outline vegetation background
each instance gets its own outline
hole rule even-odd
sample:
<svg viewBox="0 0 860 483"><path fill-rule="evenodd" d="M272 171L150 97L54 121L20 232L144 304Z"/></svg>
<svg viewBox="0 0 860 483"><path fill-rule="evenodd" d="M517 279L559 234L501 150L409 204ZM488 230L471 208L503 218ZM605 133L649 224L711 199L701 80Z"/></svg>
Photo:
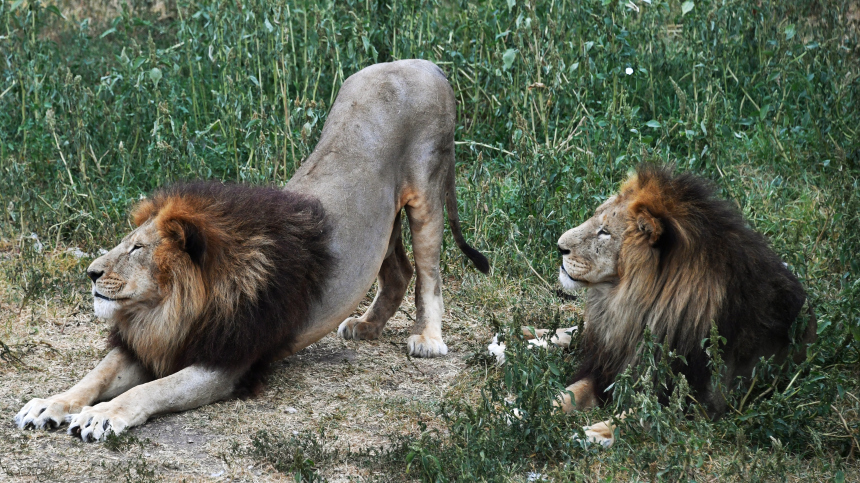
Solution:
<svg viewBox="0 0 860 483"><path fill-rule="evenodd" d="M435 414L416 431L396 431L378 448L338 446L323 429L297 435L272 429L235 440L231 455L262 464L268 478L336 478L325 469L349 461L375 468L371 479L444 481L603 480L859 480L860 429L860 132L860 5L854 0L675 0L419 1L198 0L109 4L7 0L0 4L0 203L0 374L39 379L36 362L54 349L42 335L51 325L39 313L90 311L84 269L100 248L109 248L129 230L128 209L140 196L176 179L203 178L282 185L313 148L343 79L371 63L414 57L432 60L446 70L458 100L458 197L469 240L492 259L492 277L475 276L448 239L442 257L453 329L460 319L481 320L485 328L454 333L469 357L457 382L431 405ZM641 161L668 162L711 179L803 280L819 320L819 339L806 362L769 377L773 368L763 364L751 392L732 395L733 411L717 422L705 421L681 394L668 407L657 404L650 378L631 373L615 387L617 399L637 408L650 425L626 424L624 438L609 451L587 447L572 437L586 421L607 416L612 410L568 417L553 415L548 402L576 361L576 353L524 351L511 327L577 323L581 307L554 296L557 236L583 221ZM120 440L113 446L136 458L115 475L139 481L177 477L169 467L147 467L145 444ZM483 354L487 337L497 329L509 337L509 363L500 370ZM18 440L0 460L0 475L42 477L10 471L9 461L40 449ZM12 434L10 418L32 393L18 387L3 405L4 434ZM666 366L656 359L640 373L665 374ZM525 410L525 418L511 420L506 400Z"/></svg>

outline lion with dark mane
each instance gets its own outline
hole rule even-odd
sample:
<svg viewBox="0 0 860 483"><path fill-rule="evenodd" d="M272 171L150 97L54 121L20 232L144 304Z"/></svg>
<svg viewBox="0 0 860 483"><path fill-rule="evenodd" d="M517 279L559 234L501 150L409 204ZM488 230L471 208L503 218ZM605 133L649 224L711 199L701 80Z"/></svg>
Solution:
<svg viewBox="0 0 860 483"><path fill-rule="evenodd" d="M490 270L487 259L464 241L457 212L454 157L455 97L443 71L428 61L408 60L368 67L348 78L341 86L315 149L283 190L207 182L183 184L163 189L139 204L132 215L137 228L88 268L96 315L110 323L110 351L97 367L65 393L29 401L14 417L19 427L47 428L70 422L69 431L89 442L143 423L152 415L195 408L254 388L268 363L295 353L336 329L340 338L375 339L401 303L414 272L417 320L406 343L410 355L434 358L448 353L440 331L444 310L439 265L446 210L456 244L484 274ZM377 278L378 294L362 317L349 317ZM405 211L411 233L415 266L414 270L402 242L401 215Z"/></svg>
<svg viewBox="0 0 860 483"><path fill-rule="evenodd" d="M731 202L716 198L709 182L690 174L673 175L670 168L644 164L622 186L620 192L598 207L593 217L560 237L558 244L563 260L558 277L565 290L588 288L580 347L582 363L559 402L565 412L602 405L610 398L606 390L621 371L639 361L641 343L647 327L654 339L687 360L676 369L686 377L694 397L713 415L724 413L726 401L711 385L709 358L702 343L714 325L725 342L721 347L726 367L725 383L749 377L760 358L774 357L779 361L791 355L793 327L807 296L798 280L770 248L765 237L751 229ZM589 439L609 446L614 438L612 424L601 423L585 429ZM800 336L805 345L815 340L816 328L813 316ZM796 360L805 358L805 350L793 354Z"/></svg>

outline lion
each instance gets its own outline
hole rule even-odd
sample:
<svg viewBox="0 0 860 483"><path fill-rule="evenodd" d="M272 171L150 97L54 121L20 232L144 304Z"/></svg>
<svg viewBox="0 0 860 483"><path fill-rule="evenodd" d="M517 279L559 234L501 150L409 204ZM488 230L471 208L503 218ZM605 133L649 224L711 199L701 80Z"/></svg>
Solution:
<svg viewBox="0 0 860 483"><path fill-rule="evenodd" d="M120 244L88 266L96 315L110 323L109 354L68 392L29 401L14 418L18 426L41 429L69 423L68 431L90 442L141 424L155 414L193 409L256 387L267 364L296 353L334 330L345 339L376 339L402 301L414 271L417 320L407 341L409 355L424 357L444 356L448 351L440 330L444 310L439 266L446 208L455 242L483 274L490 270L487 259L464 241L457 212L454 152L455 96L442 70L426 60L408 60L370 66L349 77L343 84L322 131L319 144L283 189L203 182L181 184L163 189L138 204L132 215L136 227ZM407 256L401 237L401 212L405 210L411 232L415 269ZM362 317L348 318L377 278L377 295Z"/></svg>
<svg viewBox="0 0 860 483"><path fill-rule="evenodd" d="M689 382L692 396L705 407L711 417L719 417L727 407L721 392L712 387L709 359L702 341L708 338L713 324L725 342L721 347L726 369L723 382L727 385L739 377L748 380L760 357L784 360L791 354L793 328L807 297L799 281L768 245L766 238L749 227L732 203L716 198L712 184L691 174L673 175L671 167L642 164L622 186L619 193L600 205L591 219L561 235L558 245L562 260L558 278L565 292L588 288L580 344L582 362L565 391L559 397L558 405L565 413L604 405L611 397L606 391L624 369L638 362L645 329L649 329L654 339L687 360L676 368ZM608 446L614 442L614 426L608 421L584 428L587 439ZM803 349L792 353L796 363L805 359L805 347L816 340L816 321L810 310L810 320L800 336ZM554 334L522 328L527 340L552 334L552 344L569 345L572 329L560 329Z"/></svg>

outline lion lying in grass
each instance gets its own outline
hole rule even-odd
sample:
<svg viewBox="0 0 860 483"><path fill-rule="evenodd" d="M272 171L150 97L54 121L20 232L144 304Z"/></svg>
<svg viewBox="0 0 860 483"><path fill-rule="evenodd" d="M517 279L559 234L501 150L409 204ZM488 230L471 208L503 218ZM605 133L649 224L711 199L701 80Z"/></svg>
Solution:
<svg viewBox="0 0 860 483"><path fill-rule="evenodd" d="M797 362L805 358L805 350L791 354L792 330L807 297L799 281L769 247L766 238L751 229L731 202L715 198L711 184L691 174L673 176L669 168L643 165L623 185L619 193L600 205L591 219L562 235L557 243L563 259L558 278L566 291L588 288L580 346L582 364L559 399L562 411L582 410L605 404L610 396L606 391L622 370L638 362L645 329L649 329L656 342L665 344L688 362L675 368L688 380L693 395L714 417L723 413L727 406L722 394L711 386L711 371L703 344L714 323L725 343L721 348L726 367L724 382L727 386L738 377L749 378L759 358L775 356L778 362L792 354ZM614 427L609 421L585 428L588 439L608 446L614 442ZM808 344L816 340L816 324L813 316L801 335L801 342ZM569 345L571 329L559 329L549 342L564 346ZM544 329L535 334L526 328L522 329L527 339L548 335Z"/></svg>
<svg viewBox="0 0 860 483"><path fill-rule="evenodd" d="M439 266L445 207L455 242L484 274L490 269L487 260L463 240L457 212L454 163L455 98L442 70L428 61L412 60L371 66L348 78L341 87L316 148L283 190L212 183L194 183L170 187L141 202L134 211L135 229L116 248L93 262L86 273L92 280L95 314L113 324L109 340L112 349L98 366L67 392L27 403L14 418L19 427L48 428L70 422L69 432L79 434L84 441L99 440L143 423L154 414L186 410L220 400L252 387L268 363L295 353L336 329L342 338L375 339L400 304L414 271L401 241L401 211L405 209L411 231L415 263L417 321L407 342L409 354L424 357L442 356L448 352L441 333L443 306ZM376 278L380 290L366 313L358 318L347 318L363 298Z"/></svg>

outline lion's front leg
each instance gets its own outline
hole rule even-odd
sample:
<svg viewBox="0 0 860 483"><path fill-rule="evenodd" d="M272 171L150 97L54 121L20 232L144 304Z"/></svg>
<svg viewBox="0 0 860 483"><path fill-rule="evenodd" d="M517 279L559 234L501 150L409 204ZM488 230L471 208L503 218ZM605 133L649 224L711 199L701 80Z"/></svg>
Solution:
<svg viewBox="0 0 860 483"><path fill-rule="evenodd" d="M554 406L561 408L563 412L569 413L575 410L584 410L594 408L599 404L594 389L594 381L590 378L584 378L567 387L557 398L553 403Z"/></svg>
<svg viewBox="0 0 860 483"><path fill-rule="evenodd" d="M102 440L112 432L117 434L129 428L143 424L149 417L162 413L182 411L202 406L229 397L233 392L236 382L244 371L234 371L230 372L198 366L190 366L169 376L137 386L109 401L90 407L84 407L80 413L70 418L69 434L79 434L84 441Z"/></svg>
<svg viewBox="0 0 860 483"><path fill-rule="evenodd" d="M70 389L60 394L45 399L37 398L31 400L14 416L14 421L21 430L30 427L41 429L57 427L64 423L71 415L79 412L84 407L98 400L109 399L151 379L146 370L121 348L115 348L91 371L83 379Z"/></svg>
<svg viewBox="0 0 860 483"><path fill-rule="evenodd" d="M566 414L576 410L584 410L597 407L598 401L594 389L594 382L590 377L580 380L569 386L565 390L554 402L554 406L561 408ZM616 425L612 420L606 420L583 428L587 443L596 443L608 448L614 445ZM617 420L624 420L627 416L627 411L617 416Z"/></svg>

